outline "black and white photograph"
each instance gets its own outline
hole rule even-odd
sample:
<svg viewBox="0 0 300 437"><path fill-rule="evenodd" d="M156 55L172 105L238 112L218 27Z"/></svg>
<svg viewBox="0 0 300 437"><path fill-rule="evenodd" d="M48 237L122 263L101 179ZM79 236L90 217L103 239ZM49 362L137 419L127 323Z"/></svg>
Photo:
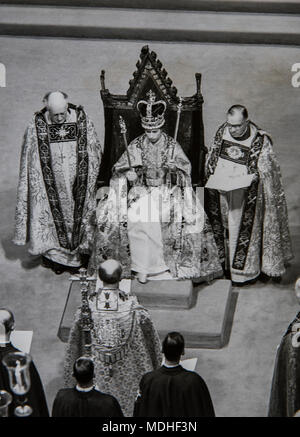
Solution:
<svg viewBox="0 0 300 437"><path fill-rule="evenodd" d="M0 258L0 418L49 418L100 418L98 428L103 431L200 431L198 418L300 417L300 0L0 0Z"/></svg>

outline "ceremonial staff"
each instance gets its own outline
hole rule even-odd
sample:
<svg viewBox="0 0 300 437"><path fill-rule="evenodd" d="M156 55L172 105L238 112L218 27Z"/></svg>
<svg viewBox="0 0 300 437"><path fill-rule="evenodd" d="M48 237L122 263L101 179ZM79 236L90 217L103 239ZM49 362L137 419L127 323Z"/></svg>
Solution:
<svg viewBox="0 0 300 437"><path fill-rule="evenodd" d="M182 97L179 97L179 102L177 106L177 115L175 128L174 137L176 143L178 131L180 118L180 114L182 109ZM171 171L169 170L166 177L166 182L169 189L171 186ZM175 147L175 142L172 149L171 157L171 161L173 161L174 157Z"/></svg>
<svg viewBox="0 0 300 437"><path fill-rule="evenodd" d="M79 272L79 276L74 276L70 277L70 281L80 281L81 298L82 302L81 307L81 312L80 323L82 330L82 338L84 346L84 351L85 355L90 356L92 352L92 342L91 331L94 326L88 301L88 297L89 281L95 281L96 278L87 276L87 270L84 268L80 268Z"/></svg>
<svg viewBox="0 0 300 437"><path fill-rule="evenodd" d="M125 147L127 154L128 162L130 170L132 170L131 160L130 159L130 155L129 153L127 141L126 134L127 131L125 122L122 116L120 114L119 119L119 124L121 129L121 133L122 133L125 146Z"/></svg>
<svg viewBox="0 0 300 437"><path fill-rule="evenodd" d="M180 97L179 100L179 102L177 106L177 115L175 128L174 139L176 142L177 138L178 130L179 126L180 116L182 108L182 97ZM173 160L174 156L174 151L175 147L174 145L172 152L171 160Z"/></svg>
<svg viewBox="0 0 300 437"><path fill-rule="evenodd" d="M175 241L175 245L174 247L177 251L177 259L180 259L183 238L183 234L181 229L180 228L179 235L177 234ZM174 139L176 142L177 138L178 130L179 126L180 116L182 108L182 97L179 97L179 102L177 106L177 115L175 128ZM175 143L172 150L171 161L174 159ZM170 177L171 177L170 173L169 171L168 180L169 186L170 184ZM183 196L183 192L181 192L182 197Z"/></svg>

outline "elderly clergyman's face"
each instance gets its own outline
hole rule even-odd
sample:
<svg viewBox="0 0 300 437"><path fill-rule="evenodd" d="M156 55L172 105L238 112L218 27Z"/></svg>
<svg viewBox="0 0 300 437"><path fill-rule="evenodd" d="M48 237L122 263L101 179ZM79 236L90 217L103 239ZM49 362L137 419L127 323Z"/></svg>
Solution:
<svg viewBox="0 0 300 437"><path fill-rule="evenodd" d="M67 107L63 107L61 108L49 109L49 112L51 120L54 123L61 124L65 122L67 118Z"/></svg>
<svg viewBox="0 0 300 437"><path fill-rule="evenodd" d="M228 113L227 119L227 123L229 131L232 136L232 137L237 138L241 137L246 131L248 124L248 120L244 118L242 114L240 112L236 112L232 115Z"/></svg>

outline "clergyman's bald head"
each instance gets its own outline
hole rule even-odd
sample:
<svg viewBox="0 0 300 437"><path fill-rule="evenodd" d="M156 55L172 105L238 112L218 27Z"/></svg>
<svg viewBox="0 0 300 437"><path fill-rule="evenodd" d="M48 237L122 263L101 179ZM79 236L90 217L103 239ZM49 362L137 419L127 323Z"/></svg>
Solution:
<svg viewBox="0 0 300 437"><path fill-rule="evenodd" d="M48 108L53 111L56 112L57 110L66 109L67 105L67 100L62 92L58 91L54 92L53 92L48 95L47 104Z"/></svg>
<svg viewBox="0 0 300 437"><path fill-rule="evenodd" d="M100 264L98 272L99 276L100 279L104 282L110 284L115 284L119 282L121 278L122 271L122 267L120 263L117 261L113 259L108 259Z"/></svg>
<svg viewBox="0 0 300 437"><path fill-rule="evenodd" d="M228 109L227 114L227 118L229 122L229 123L236 124L248 119L248 112L246 107L242 105L238 104L235 104Z"/></svg>
<svg viewBox="0 0 300 437"><path fill-rule="evenodd" d="M10 332L14 329L14 322L15 324L13 313L8 309L4 308L0 308L0 332L2 332L6 334Z"/></svg>

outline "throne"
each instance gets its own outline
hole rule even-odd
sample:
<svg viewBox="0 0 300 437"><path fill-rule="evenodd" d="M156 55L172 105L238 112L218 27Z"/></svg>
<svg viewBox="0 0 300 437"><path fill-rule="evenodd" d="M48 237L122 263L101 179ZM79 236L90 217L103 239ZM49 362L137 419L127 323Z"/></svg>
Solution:
<svg viewBox="0 0 300 437"><path fill-rule="evenodd" d="M100 76L101 88L100 92L104 107L105 129L104 152L99 174L98 187L108 186L111 175L111 169L126 148L120 131L119 120L120 115L124 118L127 129L127 137L128 143L138 136L143 133L137 108L138 101L147 99L146 94L150 89L155 92L158 100L165 100L167 107L165 114L165 124L163 128L169 136L174 136L177 114L177 107L180 101L176 87L172 86L172 82L162 64L157 58L157 54L149 49L148 45L141 49L140 58L136 65L137 69L133 74L133 78L129 82L129 89L125 95L112 95L105 86L105 73L103 69ZM204 130L202 116L202 110L203 98L200 90L201 84L201 74L196 72L196 93L190 97L183 97L177 139L192 164L192 182L194 186L204 186L204 163L207 150L204 145Z"/></svg>

